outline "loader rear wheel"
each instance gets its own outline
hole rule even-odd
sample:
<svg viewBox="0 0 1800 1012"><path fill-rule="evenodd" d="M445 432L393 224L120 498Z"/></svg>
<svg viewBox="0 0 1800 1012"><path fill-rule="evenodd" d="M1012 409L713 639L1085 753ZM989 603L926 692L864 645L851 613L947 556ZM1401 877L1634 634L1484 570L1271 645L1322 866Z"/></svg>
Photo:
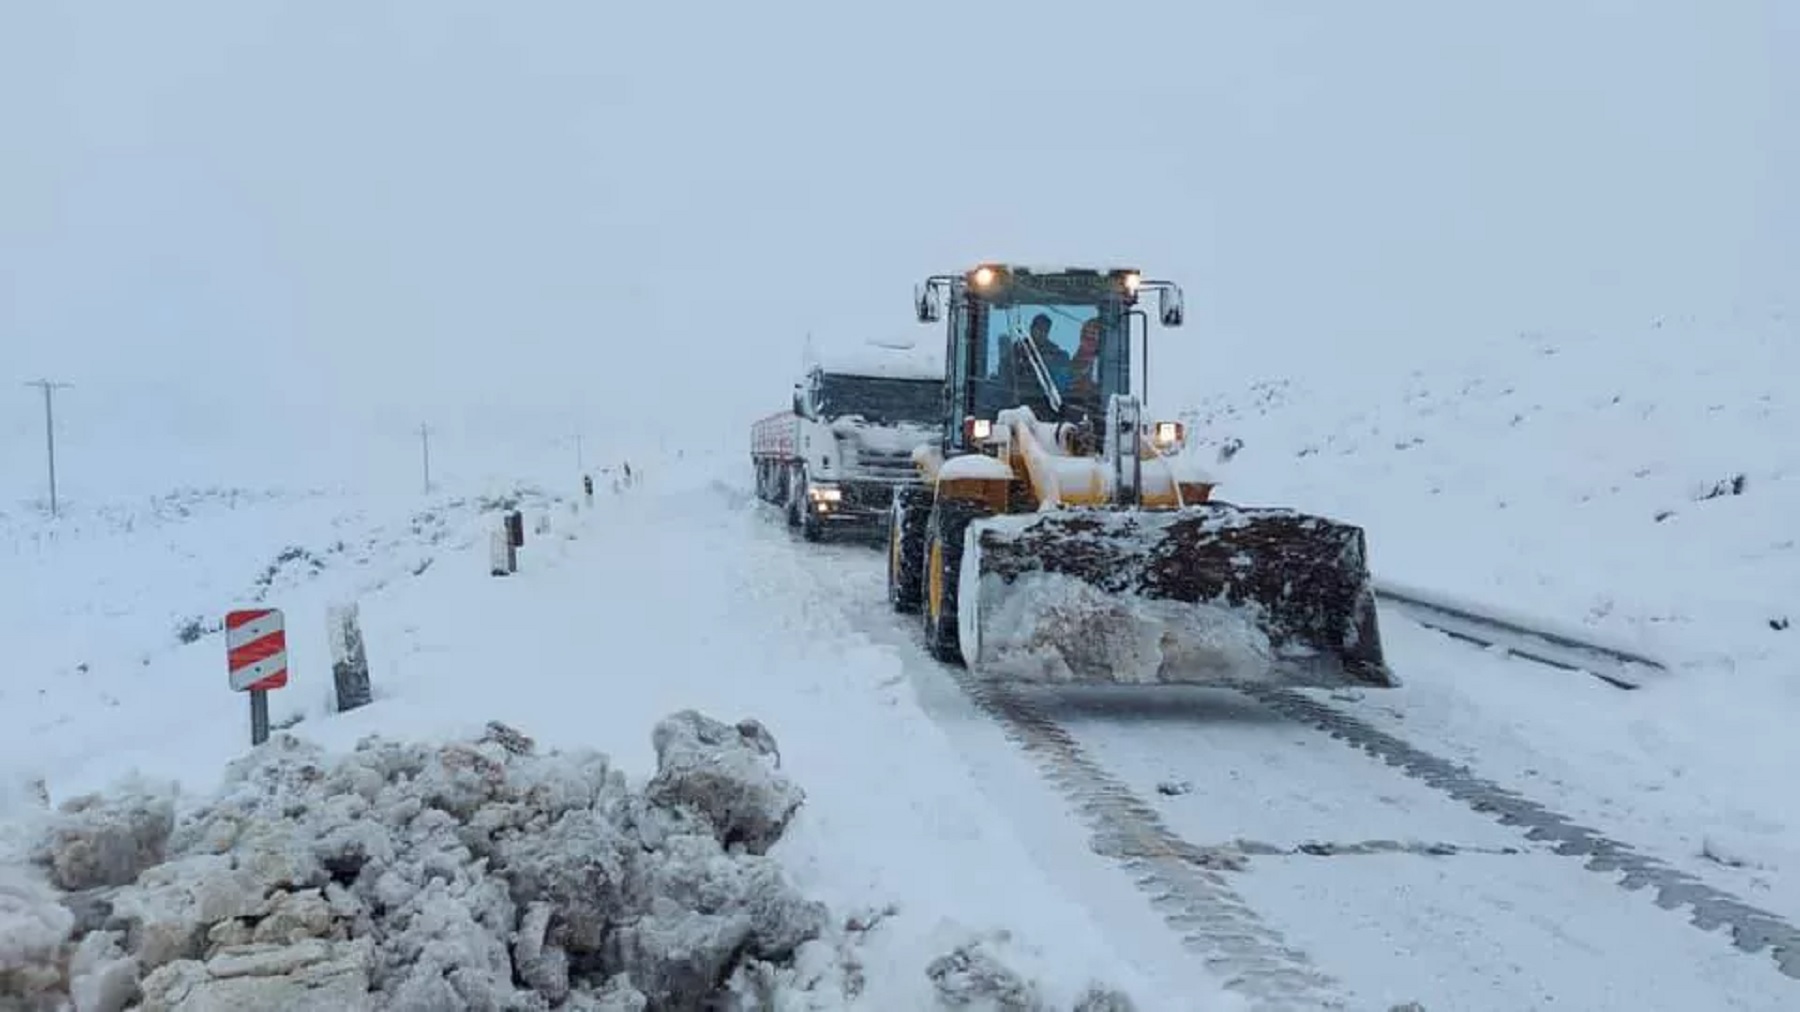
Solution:
<svg viewBox="0 0 1800 1012"><path fill-rule="evenodd" d="M922 486L901 486L895 490L889 513L887 584L888 599L895 612L907 614L919 612L922 603L924 544L934 494L930 488Z"/></svg>
<svg viewBox="0 0 1800 1012"><path fill-rule="evenodd" d="M961 500L939 498L931 510L925 537L924 565L925 591L922 611L927 649L934 658L944 663L961 664L964 660L960 647L958 589L963 555L964 535L970 522L990 514L990 510L982 504Z"/></svg>

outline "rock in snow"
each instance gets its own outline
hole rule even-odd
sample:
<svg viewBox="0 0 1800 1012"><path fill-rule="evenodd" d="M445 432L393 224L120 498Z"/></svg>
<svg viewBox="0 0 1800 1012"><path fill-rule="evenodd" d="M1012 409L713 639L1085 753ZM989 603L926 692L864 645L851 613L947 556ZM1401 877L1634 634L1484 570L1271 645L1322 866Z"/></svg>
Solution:
<svg viewBox="0 0 1800 1012"><path fill-rule="evenodd" d="M834 925L825 905L800 896L768 853L804 800L804 791L776 769L775 739L758 721L725 724L688 709L655 725L656 773L638 794L598 751L538 754L527 736L494 722L478 740L423 745L366 738L350 754L335 756L283 733L229 766L219 795L177 822L172 790L132 785L119 795L73 798L51 819L31 866L0 867L0 1012L14 1010L320 1010L567 1009L618 1012L695 1009L838 1008L860 985L852 935ZM974 950L958 950L928 970L945 1005L997 998L1003 1007L1040 1007L1030 989Z"/></svg>

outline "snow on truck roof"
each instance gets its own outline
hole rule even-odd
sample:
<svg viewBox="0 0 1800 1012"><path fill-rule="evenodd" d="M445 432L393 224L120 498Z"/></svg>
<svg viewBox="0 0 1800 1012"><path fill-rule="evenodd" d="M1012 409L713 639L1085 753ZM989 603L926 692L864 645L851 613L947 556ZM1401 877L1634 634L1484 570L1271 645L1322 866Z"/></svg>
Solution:
<svg viewBox="0 0 1800 1012"><path fill-rule="evenodd" d="M825 373L882 378L941 380L944 372L942 349L936 347L922 348L895 343L827 351L819 355L816 365Z"/></svg>
<svg viewBox="0 0 1800 1012"><path fill-rule="evenodd" d="M1003 267L1011 271L1043 275L1086 272L1105 274L1137 271L1136 267L1056 264L1040 264L997 262L993 266Z"/></svg>

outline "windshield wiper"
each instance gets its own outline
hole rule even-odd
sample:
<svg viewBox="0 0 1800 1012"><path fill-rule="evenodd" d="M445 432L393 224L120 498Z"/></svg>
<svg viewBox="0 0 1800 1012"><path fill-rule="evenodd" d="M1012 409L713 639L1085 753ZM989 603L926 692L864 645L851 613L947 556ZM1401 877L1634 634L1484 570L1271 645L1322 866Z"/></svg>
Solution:
<svg viewBox="0 0 1800 1012"><path fill-rule="evenodd" d="M1054 417L1061 418L1063 400L1052 378L1048 367L1035 343L1027 336L1015 332L1010 335L1015 347L1022 347L1029 363Z"/></svg>

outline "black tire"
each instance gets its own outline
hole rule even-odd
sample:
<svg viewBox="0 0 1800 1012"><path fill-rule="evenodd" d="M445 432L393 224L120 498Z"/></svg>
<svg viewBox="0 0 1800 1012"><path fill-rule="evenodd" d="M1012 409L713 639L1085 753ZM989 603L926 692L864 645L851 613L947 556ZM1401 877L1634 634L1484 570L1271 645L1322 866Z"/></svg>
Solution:
<svg viewBox="0 0 1800 1012"><path fill-rule="evenodd" d="M927 650L938 661L951 664L962 664L958 615L958 589L963 553L964 536L969 523L990 513L987 508L977 503L939 498L931 510L924 539L921 566L925 580L921 612Z"/></svg>
<svg viewBox="0 0 1800 1012"><path fill-rule="evenodd" d="M801 501L804 500L805 476L803 468L791 468L787 471L785 483L785 504L787 524L791 529L801 526Z"/></svg>
<svg viewBox="0 0 1800 1012"><path fill-rule="evenodd" d="M917 613L921 607L923 588L924 541L934 495L932 488L921 485L906 485L896 487L888 517L888 547L887 586L889 602L895 612L905 614Z"/></svg>

